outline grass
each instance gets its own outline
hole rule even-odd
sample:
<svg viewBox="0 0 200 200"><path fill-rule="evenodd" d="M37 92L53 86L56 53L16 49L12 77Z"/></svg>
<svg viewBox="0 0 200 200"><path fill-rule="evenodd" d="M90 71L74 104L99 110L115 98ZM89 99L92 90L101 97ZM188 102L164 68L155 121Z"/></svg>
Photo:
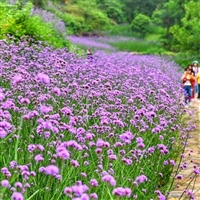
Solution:
<svg viewBox="0 0 200 200"><path fill-rule="evenodd" d="M160 42L160 37L164 34L165 34L166 29L161 27L153 24L151 26L151 33L147 34L144 39L139 38L139 35L136 33L132 32L129 25L128 24L124 24L124 25L117 26L113 26L109 33L107 33L111 36L126 36L136 38L135 40L123 41L119 41L110 43L110 45L111 45L121 51L138 52L136 53L147 54L154 54L171 55L172 53L163 48L161 43Z"/></svg>
<svg viewBox="0 0 200 200"><path fill-rule="evenodd" d="M119 42L111 43L109 44L117 48L118 50L123 51L139 52L143 53L144 52L149 48L149 44L145 41L138 40L135 40L131 41L127 41Z"/></svg>
<svg viewBox="0 0 200 200"><path fill-rule="evenodd" d="M156 34L150 34L146 36L145 39L147 41L158 41L161 36L162 35Z"/></svg>
<svg viewBox="0 0 200 200"><path fill-rule="evenodd" d="M129 25L127 24L123 24L121 25L116 25L111 27L111 28L107 34L110 36L117 36L115 35L119 36L123 36L132 37L138 36L134 34L131 30Z"/></svg>
<svg viewBox="0 0 200 200"><path fill-rule="evenodd" d="M163 49L159 43L151 42L143 40L130 40L132 41L127 41L111 43L109 44L113 46L116 48L121 51L135 52L143 54L165 54L166 52L167 51Z"/></svg>

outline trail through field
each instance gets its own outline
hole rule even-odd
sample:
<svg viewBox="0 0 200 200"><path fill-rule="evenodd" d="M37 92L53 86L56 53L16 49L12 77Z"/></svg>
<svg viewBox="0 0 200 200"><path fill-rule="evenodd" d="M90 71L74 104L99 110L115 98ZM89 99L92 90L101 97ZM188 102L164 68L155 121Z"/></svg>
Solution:
<svg viewBox="0 0 200 200"><path fill-rule="evenodd" d="M193 118L193 122L196 126L195 130L189 133L189 137L187 143L184 154L185 156L182 161L181 164L183 166L188 166L183 170L178 174L182 175L183 178L180 180L177 179L174 185L175 187L173 191L170 194L168 199L171 200L200 200L200 173L199 175L195 175L194 170L196 169L200 169L200 101L199 101L195 99L191 104L189 111L194 112Z"/></svg>

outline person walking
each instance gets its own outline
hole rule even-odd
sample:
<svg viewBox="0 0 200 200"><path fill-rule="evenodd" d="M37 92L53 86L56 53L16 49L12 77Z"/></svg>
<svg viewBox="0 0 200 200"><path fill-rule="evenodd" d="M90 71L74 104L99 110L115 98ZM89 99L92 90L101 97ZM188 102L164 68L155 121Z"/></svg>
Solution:
<svg viewBox="0 0 200 200"><path fill-rule="evenodd" d="M195 82L197 81L193 80L191 81L192 93L192 99L196 98L195 97ZM189 69L192 76L193 75L195 78L195 72L194 72L192 64L188 64L186 69Z"/></svg>
<svg viewBox="0 0 200 200"><path fill-rule="evenodd" d="M198 66L199 68L198 63L198 61L193 61L192 64L192 68L194 72L195 76L196 77L199 71ZM195 94L198 94L198 84L196 80L195 84L195 88L194 86L195 92Z"/></svg>
<svg viewBox="0 0 200 200"><path fill-rule="evenodd" d="M188 68L186 68L186 70L182 76L181 79L183 83L184 96L185 106L188 107L188 104L189 106L192 98L192 81L195 81L195 77L192 75L191 74L191 70Z"/></svg>
<svg viewBox="0 0 200 200"><path fill-rule="evenodd" d="M197 99L199 99L200 101L200 71L199 71L196 78L197 79L198 89L198 94Z"/></svg>

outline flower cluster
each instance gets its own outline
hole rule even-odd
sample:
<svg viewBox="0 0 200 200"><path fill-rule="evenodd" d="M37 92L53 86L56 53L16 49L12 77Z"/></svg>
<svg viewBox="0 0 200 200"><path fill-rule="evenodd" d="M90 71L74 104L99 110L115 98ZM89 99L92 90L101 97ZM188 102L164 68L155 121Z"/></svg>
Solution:
<svg viewBox="0 0 200 200"><path fill-rule="evenodd" d="M103 199L118 198L143 199L144 195L150 199L161 198L167 191L160 189L159 193L154 192L167 183L172 169L176 164L174 156L182 143L186 141L187 132L195 128L194 126L181 127L180 117L186 112L179 102L181 95L179 79L180 75L178 67L174 62L158 56L142 55L133 55L121 52L107 54L101 51L96 52L91 62L84 58L80 57L63 49L54 49L50 47L43 47L40 43L31 45L25 40L16 44L11 42L10 44L3 40L0 44L0 129L1 160L0 165L1 170L0 177L2 194L4 198L21 199L31 198L36 199L43 197L50 200L57 199L74 199ZM199 175L199 169L195 168L194 174Z"/></svg>

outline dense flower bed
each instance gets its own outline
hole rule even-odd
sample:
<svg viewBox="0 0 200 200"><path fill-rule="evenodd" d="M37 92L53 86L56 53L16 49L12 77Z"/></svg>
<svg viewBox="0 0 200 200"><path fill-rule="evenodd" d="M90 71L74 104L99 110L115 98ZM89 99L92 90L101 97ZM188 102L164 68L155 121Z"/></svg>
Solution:
<svg viewBox="0 0 200 200"><path fill-rule="evenodd" d="M4 41L0 41L0 118L0 168L1 194L3 199L43 199L47 200L68 199L99 199L103 200L112 199L164 199L167 192L169 179L173 168L176 164L177 154L181 144L185 139L185 132L181 125L181 116L184 110L180 102L181 94L178 67L174 62L155 56L141 56L124 53L107 54L100 51L95 53L91 59L80 58L64 49L57 50L37 44L30 46L30 42L23 41L17 45L13 43L8 44ZM183 136L178 135L181 131Z"/></svg>

